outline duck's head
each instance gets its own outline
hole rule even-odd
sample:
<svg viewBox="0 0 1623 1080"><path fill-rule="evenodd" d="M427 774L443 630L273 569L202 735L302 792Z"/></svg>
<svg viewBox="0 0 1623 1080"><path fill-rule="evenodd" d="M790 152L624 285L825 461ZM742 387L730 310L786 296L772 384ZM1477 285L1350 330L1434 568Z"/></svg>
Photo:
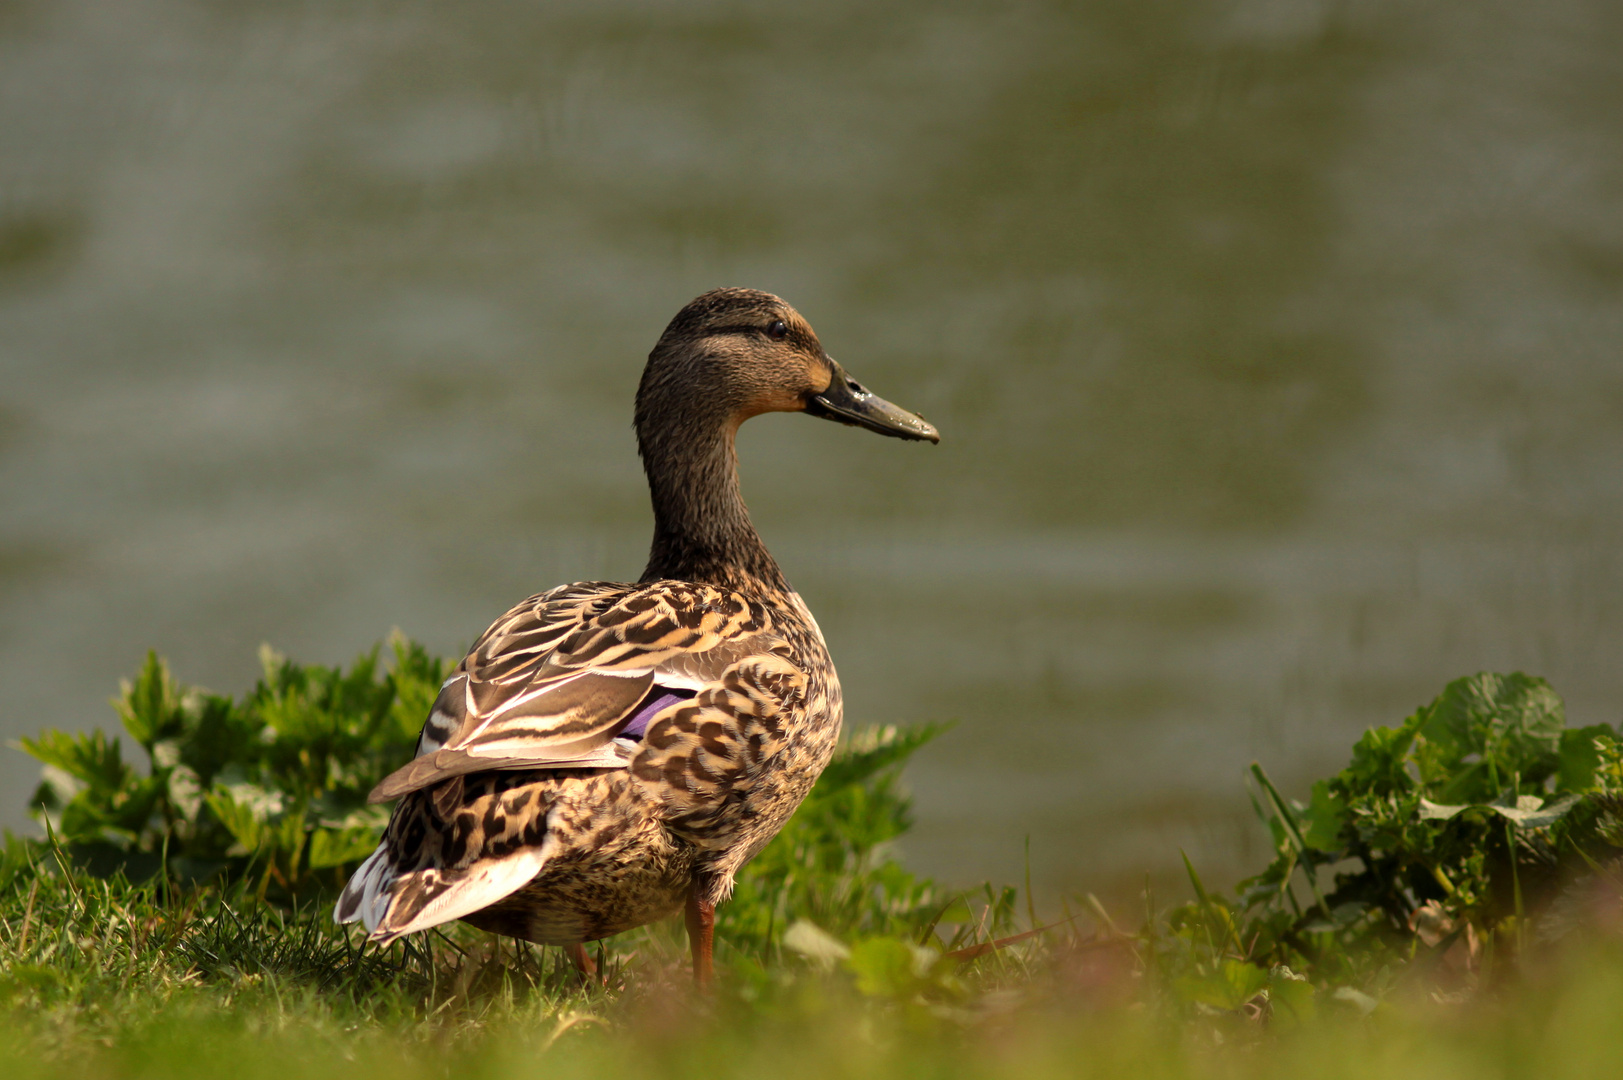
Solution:
<svg viewBox="0 0 1623 1080"><path fill-rule="evenodd" d="M909 440L939 441L938 431L924 419L870 393L829 356L806 320L783 300L771 294L750 289L724 288L705 293L685 306L669 324L650 355L637 396L636 425L644 437L657 427L682 427L699 418L733 431L746 419L767 412L801 412Z"/></svg>

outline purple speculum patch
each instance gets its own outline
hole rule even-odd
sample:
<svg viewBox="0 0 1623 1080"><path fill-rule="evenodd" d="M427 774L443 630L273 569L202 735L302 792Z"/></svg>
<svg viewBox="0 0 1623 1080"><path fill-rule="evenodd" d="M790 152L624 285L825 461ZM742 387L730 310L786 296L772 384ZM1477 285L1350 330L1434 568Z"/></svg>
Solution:
<svg viewBox="0 0 1623 1080"><path fill-rule="evenodd" d="M640 740L645 737L648 724L655 715L663 709L677 702L695 697L695 691L686 689L676 689L663 687L655 684L616 733L614 737Z"/></svg>

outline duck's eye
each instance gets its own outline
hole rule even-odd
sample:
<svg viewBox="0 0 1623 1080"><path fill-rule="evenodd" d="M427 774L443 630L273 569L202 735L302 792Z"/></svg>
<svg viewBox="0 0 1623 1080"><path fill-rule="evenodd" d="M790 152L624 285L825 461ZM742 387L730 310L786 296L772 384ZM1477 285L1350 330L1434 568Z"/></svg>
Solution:
<svg viewBox="0 0 1623 1080"><path fill-rule="evenodd" d="M773 322L767 329L768 336L775 340L784 340L788 335L788 329L786 325L781 319Z"/></svg>

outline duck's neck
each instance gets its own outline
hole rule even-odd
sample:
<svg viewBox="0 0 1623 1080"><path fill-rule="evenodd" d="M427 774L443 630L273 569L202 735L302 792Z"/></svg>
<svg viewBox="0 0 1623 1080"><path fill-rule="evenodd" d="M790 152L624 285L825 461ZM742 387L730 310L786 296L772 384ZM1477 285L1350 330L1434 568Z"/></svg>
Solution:
<svg viewBox="0 0 1623 1080"><path fill-rule="evenodd" d="M694 418L693 422L638 431L639 447L649 484L655 522L649 562L641 580L679 579L747 589L787 590L787 584L752 523L740 491L734 440L737 425Z"/></svg>

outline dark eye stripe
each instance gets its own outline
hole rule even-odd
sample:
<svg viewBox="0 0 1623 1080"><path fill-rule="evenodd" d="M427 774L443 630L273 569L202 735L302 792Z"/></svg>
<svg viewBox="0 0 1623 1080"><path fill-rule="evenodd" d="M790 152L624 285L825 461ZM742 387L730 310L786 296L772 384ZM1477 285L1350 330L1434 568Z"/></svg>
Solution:
<svg viewBox="0 0 1623 1080"><path fill-rule="evenodd" d="M758 324L733 324L708 328L704 332L705 336L718 336L730 334L761 334L771 337L770 324L764 327ZM785 324L785 333L783 338L774 338L774 340L791 340L800 341L799 336ZM784 320L775 320L776 323Z"/></svg>

